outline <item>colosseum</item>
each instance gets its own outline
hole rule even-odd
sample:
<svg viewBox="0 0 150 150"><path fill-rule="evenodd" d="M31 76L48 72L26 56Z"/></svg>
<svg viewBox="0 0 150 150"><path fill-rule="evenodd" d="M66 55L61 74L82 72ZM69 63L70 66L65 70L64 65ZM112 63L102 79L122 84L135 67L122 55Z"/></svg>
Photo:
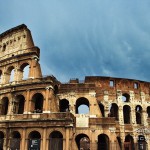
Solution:
<svg viewBox="0 0 150 150"><path fill-rule="evenodd" d="M26 25L22 24L7 31L1 34L0 35L0 150L150 150L150 83L148 82L130 79L95 76L86 76L83 82L78 79L70 79L68 83L63 83L59 81L52 75L46 76L42 76L39 60L40 54L40 49L34 45L31 33ZM29 75L25 78L26 69Z"/></svg>

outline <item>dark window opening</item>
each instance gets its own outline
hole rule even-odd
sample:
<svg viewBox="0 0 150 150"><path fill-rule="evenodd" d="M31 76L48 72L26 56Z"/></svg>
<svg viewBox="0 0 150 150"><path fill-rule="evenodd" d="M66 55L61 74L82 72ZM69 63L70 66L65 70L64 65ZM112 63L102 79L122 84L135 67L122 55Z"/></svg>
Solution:
<svg viewBox="0 0 150 150"><path fill-rule="evenodd" d="M104 134L100 134L98 137L98 150L109 150L109 140L108 136Z"/></svg>
<svg viewBox="0 0 150 150"><path fill-rule="evenodd" d="M8 111L8 105L9 101L7 97L4 97L1 101L1 106L0 104L1 109L0 107L1 111L1 115L7 115Z"/></svg>
<svg viewBox="0 0 150 150"><path fill-rule="evenodd" d="M148 106L147 109L148 118L150 118L150 106Z"/></svg>
<svg viewBox="0 0 150 150"><path fill-rule="evenodd" d="M39 93L37 93L33 96L32 101L32 106L33 104L32 108L34 113L42 113L43 109L43 95Z"/></svg>
<svg viewBox="0 0 150 150"><path fill-rule="evenodd" d="M122 95L122 101L125 102L129 102L130 98L130 95L126 93Z"/></svg>
<svg viewBox="0 0 150 150"><path fill-rule="evenodd" d="M0 150L3 150L4 140L4 134L1 130L0 132Z"/></svg>
<svg viewBox="0 0 150 150"><path fill-rule="evenodd" d="M63 135L58 131L54 131L50 134L49 139L49 150L63 150Z"/></svg>
<svg viewBox="0 0 150 150"><path fill-rule="evenodd" d="M40 150L41 138L41 136L39 132L37 131L32 131L29 135L28 148L30 150Z"/></svg>
<svg viewBox="0 0 150 150"><path fill-rule="evenodd" d="M124 150L134 150L134 141L132 136L131 135L127 135L125 138L124 146Z"/></svg>
<svg viewBox="0 0 150 150"><path fill-rule="evenodd" d="M3 47L2 51L5 51L6 49L6 44L4 44Z"/></svg>
<svg viewBox="0 0 150 150"><path fill-rule="evenodd" d="M118 108L117 104L113 103L111 106L110 111L110 117L115 117L116 120L118 120Z"/></svg>
<svg viewBox="0 0 150 150"><path fill-rule="evenodd" d="M15 150L20 150L20 144L21 136L19 132L18 131L14 131L11 136L12 136L10 140L10 149Z"/></svg>
<svg viewBox="0 0 150 150"><path fill-rule="evenodd" d="M126 105L123 107L123 112L124 120L124 124L130 124L130 110L131 112L130 106Z"/></svg>
<svg viewBox="0 0 150 150"><path fill-rule="evenodd" d="M138 105L138 107L137 105L135 109L136 113L136 122L137 124L141 124L142 122L142 107Z"/></svg>
<svg viewBox="0 0 150 150"><path fill-rule="evenodd" d="M65 99L61 99L63 100L60 100L59 104L60 110L60 112L69 112L69 101Z"/></svg>
<svg viewBox="0 0 150 150"><path fill-rule="evenodd" d="M24 110L24 107L25 99L23 95L18 95L15 100L14 105L13 112L17 114L23 114Z"/></svg>

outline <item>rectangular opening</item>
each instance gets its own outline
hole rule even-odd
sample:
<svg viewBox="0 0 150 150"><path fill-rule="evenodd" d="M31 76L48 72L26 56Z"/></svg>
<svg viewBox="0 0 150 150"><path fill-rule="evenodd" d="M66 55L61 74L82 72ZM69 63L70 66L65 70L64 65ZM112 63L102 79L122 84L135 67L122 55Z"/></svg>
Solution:
<svg viewBox="0 0 150 150"><path fill-rule="evenodd" d="M135 82L134 85L134 89L138 89L138 83Z"/></svg>
<svg viewBox="0 0 150 150"><path fill-rule="evenodd" d="M109 83L110 87L114 87L114 81L112 80L111 79Z"/></svg>

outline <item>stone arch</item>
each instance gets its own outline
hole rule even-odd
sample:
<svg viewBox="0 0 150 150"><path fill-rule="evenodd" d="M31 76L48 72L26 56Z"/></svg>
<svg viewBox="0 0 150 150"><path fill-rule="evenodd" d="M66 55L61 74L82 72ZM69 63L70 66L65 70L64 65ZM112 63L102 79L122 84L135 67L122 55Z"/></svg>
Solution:
<svg viewBox="0 0 150 150"><path fill-rule="evenodd" d="M118 111L118 105L116 103L112 103L110 109L110 117L115 117L116 121L117 120L119 119L118 114L119 116Z"/></svg>
<svg viewBox="0 0 150 150"><path fill-rule="evenodd" d="M123 93L122 96L122 101L125 102L129 102L130 100L130 95L127 93Z"/></svg>
<svg viewBox="0 0 150 150"><path fill-rule="evenodd" d="M13 66L9 66L6 71L5 78L6 82L11 82L15 81L15 67Z"/></svg>
<svg viewBox="0 0 150 150"><path fill-rule="evenodd" d="M0 150L3 150L4 140L4 134L1 130L0 132Z"/></svg>
<svg viewBox="0 0 150 150"><path fill-rule="evenodd" d="M134 141L133 137L129 134L127 135L126 135L124 143L124 149L126 150L130 149L128 150L132 149L130 150L134 149Z"/></svg>
<svg viewBox="0 0 150 150"><path fill-rule="evenodd" d="M101 134L99 135L98 136L98 150L102 150L100 149L105 150L109 150L109 137L105 134Z"/></svg>
<svg viewBox="0 0 150 150"><path fill-rule="evenodd" d="M102 117L105 117L105 108L103 104L101 103L99 103L99 107Z"/></svg>
<svg viewBox="0 0 150 150"><path fill-rule="evenodd" d="M69 101L67 99L63 99L59 101L59 104L60 112L69 112Z"/></svg>
<svg viewBox="0 0 150 150"><path fill-rule="evenodd" d="M78 98L76 102L76 114L88 114L90 112L89 106L90 104L89 104L89 100L86 98L84 97ZM80 108L83 109L80 111ZM81 107L79 108L79 107Z"/></svg>
<svg viewBox="0 0 150 150"><path fill-rule="evenodd" d="M50 133L49 138L49 150L63 150L63 136L61 132L59 131L54 131Z"/></svg>
<svg viewBox="0 0 150 150"><path fill-rule="evenodd" d="M29 141L28 142L28 149L32 149L30 148L35 149L36 149L40 150L41 140L41 136L40 132L39 132L35 130L33 131L31 131L28 136Z"/></svg>
<svg viewBox="0 0 150 150"><path fill-rule="evenodd" d="M142 122L142 107L139 105L137 105L135 109L136 115L136 122L137 124L141 124Z"/></svg>
<svg viewBox="0 0 150 150"><path fill-rule="evenodd" d="M20 74L19 74L21 79L23 79L24 80L29 78L30 68L30 64L27 62L25 62L21 64L20 69Z"/></svg>
<svg viewBox="0 0 150 150"><path fill-rule="evenodd" d="M10 144L10 149L16 149L14 150L18 149L19 150L20 148L21 138L21 134L17 131L13 131L11 135Z"/></svg>
<svg viewBox="0 0 150 150"><path fill-rule="evenodd" d="M89 137L85 134L81 133L82 134L78 134L75 139L78 149L89 150L90 148L90 141Z"/></svg>
<svg viewBox="0 0 150 150"><path fill-rule="evenodd" d="M24 110L25 99L23 95L17 95L15 98L15 100L13 108L13 112L16 114L23 114Z"/></svg>
<svg viewBox="0 0 150 150"><path fill-rule="evenodd" d="M7 115L8 111L9 101L8 97L4 97L1 99L0 106L0 114L3 115Z"/></svg>
<svg viewBox="0 0 150 150"><path fill-rule="evenodd" d="M31 112L36 113L42 113L43 109L43 104L44 98L42 94L40 93L36 93L32 96L31 105Z"/></svg>
<svg viewBox="0 0 150 150"><path fill-rule="evenodd" d="M150 106L147 107L147 113L149 119L150 117Z"/></svg>
<svg viewBox="0 0 150 150"><path fill-rule="evenodd" d="M131 109L129 105L124 105L123 108L123 114L124 120L124 124L130 124L131 123L130 119L131 121Z"/></svg>

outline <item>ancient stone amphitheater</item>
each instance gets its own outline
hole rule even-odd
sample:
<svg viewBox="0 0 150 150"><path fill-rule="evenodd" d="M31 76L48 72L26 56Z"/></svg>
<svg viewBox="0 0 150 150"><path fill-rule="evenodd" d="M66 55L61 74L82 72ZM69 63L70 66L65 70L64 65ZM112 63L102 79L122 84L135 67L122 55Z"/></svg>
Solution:
<svg viewBox="0 0 150 150"><path fill-rule="evenodd" d="M24 23L1 34L0 35L0 150L146 150L150 149L150 83L148 82L130 79L94 76L87 76L83 82L77 79L72 79L67 83L62 83L53 76L42 76L42 74L39 62L40 53L40 49L34 45L30 31ZM29 73L25 79L25 73Z"/></svg>

